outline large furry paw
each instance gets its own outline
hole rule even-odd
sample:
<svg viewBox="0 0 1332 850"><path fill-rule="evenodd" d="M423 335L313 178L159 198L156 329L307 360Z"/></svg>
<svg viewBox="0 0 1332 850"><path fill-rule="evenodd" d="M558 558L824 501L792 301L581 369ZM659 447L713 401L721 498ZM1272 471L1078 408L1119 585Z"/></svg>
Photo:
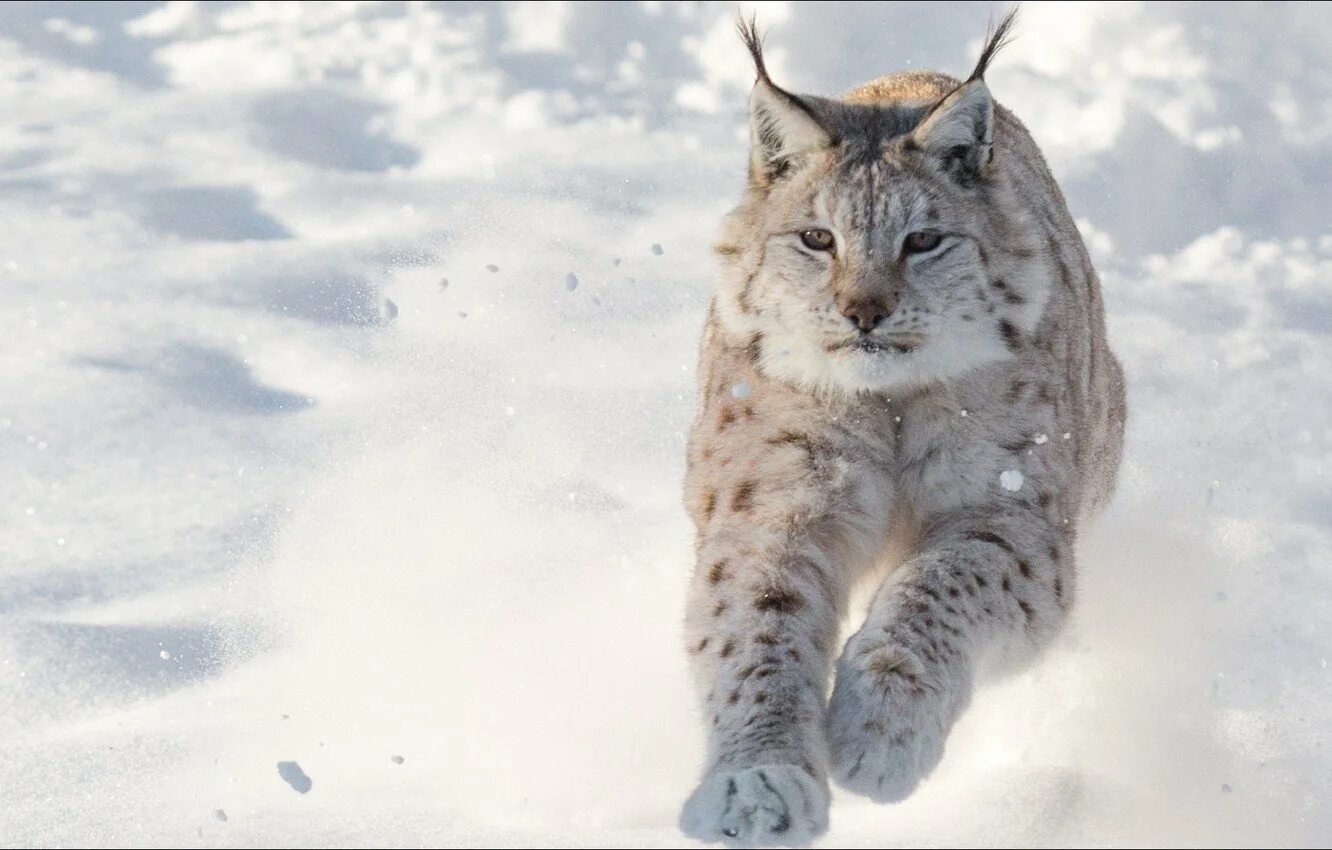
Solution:
<svg viewBox="0 0 1332 850"><path fill-rule="evenodd" d="M680 828L687 836L705 842L724 842L731 846L805 846L826 830L828 822L829 794L826 784L798 766L778 764L738 769L715 768L700 784L685 804L680 819Z"/></svg>
<svg viewBox="0 0 1332 850"><path fill-rule="evenodd" d="M909 796L941 760L946 736L959 710L969 697L961 685L927 671L918 657L901 647L857 645L854 639L839 663L828 712L829 740L832 751L832 775L842 787L880 802L897 802Z"/></svg>

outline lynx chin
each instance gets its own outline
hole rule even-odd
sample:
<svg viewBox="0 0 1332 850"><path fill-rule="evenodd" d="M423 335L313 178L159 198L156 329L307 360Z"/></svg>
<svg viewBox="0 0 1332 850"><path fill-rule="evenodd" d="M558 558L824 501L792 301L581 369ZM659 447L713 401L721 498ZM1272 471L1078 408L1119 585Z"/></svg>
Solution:
<svg viewBox="0 0 1332 850"><path fill-rule="evenodd" d="M724 223L717 248L722 274L700 344L700 408L689 439L686 504L697 529L697 561L686 614L687 647L702 704L708 751L701 780L682 810L681 827L691 837L740 845L808 844L828 825L829 779L880 802L905 799L940 761L951 726L967 706L979 675L1024 662L1053 639L1076 597L1075 542L1080 526L1109 498L1119 463L1125 415L1122 372L1107 344L1098 278L1056 183L1023 123L993 100L983 76L1014 22L1011 13L991 33L966 80L913 71L876 79L837 99L790 93L769 79L753 20L738 27L758 72L750 99L751 144L746 191ZM863 623L836 656L851 583L872 576L881 581Z"/></svg>

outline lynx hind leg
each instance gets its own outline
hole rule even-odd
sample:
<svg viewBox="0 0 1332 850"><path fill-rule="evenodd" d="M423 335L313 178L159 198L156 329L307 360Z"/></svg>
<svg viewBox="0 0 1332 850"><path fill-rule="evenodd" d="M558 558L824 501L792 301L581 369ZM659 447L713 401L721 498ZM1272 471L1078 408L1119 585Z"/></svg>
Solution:
<svg viewBox="0 0 1332 850"><path fill-rule="evenodd" d="M880 625L869 624L850 640L838 665L828 716L833 775L842 787L880 802L895 802L907 798L941 761L947 732L970 698L970 680L966 673L932 661L916 649L889 639Z"/></svg>
<svg viewBox="0 0 1332 850"><path fill-rule="evenodd" d="M1060 546L1036 518L1014 520L962 529L930 544L902 568L911 572L900 585L879 590L863 628L849 640L839 661L828 715L833 777L847 789L882 802L905 799L941 760L947 734L971 699L978 659L985 657L1021 658L1045 644L1063 621L1072 577Z"/></svg>

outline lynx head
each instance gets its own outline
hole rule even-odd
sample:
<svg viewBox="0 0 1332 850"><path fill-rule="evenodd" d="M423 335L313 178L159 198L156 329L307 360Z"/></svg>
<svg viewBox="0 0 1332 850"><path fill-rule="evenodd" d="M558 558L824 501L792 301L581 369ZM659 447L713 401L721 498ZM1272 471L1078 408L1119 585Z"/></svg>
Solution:
<svg viewBox="0 0 1332 850"><path fill-rule="evenodd" d="M724 271L718 306L724 328L747 342L763 370L813 388L887 392L940 381L1013 353L1036 323L1046 300L1046 275L1033 273L1039 244L1014 191L1010 176L1018 152L996 142L997 110L982 76L1014 19L1011 14L991 33L975 70L964 83L936 74L916 73L885 78L839 100L789 93L769 79L753 20L738 26L756 64L757 78L750 98L751 142L748 188L740 205L728 216L718 248Z"/></svg>

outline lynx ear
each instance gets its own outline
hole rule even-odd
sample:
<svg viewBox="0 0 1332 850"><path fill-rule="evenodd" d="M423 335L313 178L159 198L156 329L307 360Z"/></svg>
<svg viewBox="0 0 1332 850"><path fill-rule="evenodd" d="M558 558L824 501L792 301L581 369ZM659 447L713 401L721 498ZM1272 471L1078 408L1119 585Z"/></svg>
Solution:
<svg viewBox="0 0 1332 850"><path fill-rule="evenodd" d="M940 160L947 171L957 169L968 175L977 175L991 162L993 155L994 104L989 91L983 80L975 79L964 84L948 95L929 112L912 134L916 144Z"/></svg>
<svg viewBox="0 0 1332 850"><path fill-rule="evenodd" d="M768 76L754 19L747 21L741 19L736 26L754 60L757 76L750 98L751 152L750 178L766 181L781 175L795 156L831 145L831 137L815 117L811 107L801 98L777 86Z"/></svg>
<svg viewBox="0 0 1332 850"><path fill-rule="evenodd" d="M967 178L978 176L993 159L994 103L984 80L984 76L996 54L1010 42L1018 11L1015 6L995 25L991 25L975 67L966 81L935 105L912 133L911 138L916 144L940 160L945 169L960 177Z"/></svg>

